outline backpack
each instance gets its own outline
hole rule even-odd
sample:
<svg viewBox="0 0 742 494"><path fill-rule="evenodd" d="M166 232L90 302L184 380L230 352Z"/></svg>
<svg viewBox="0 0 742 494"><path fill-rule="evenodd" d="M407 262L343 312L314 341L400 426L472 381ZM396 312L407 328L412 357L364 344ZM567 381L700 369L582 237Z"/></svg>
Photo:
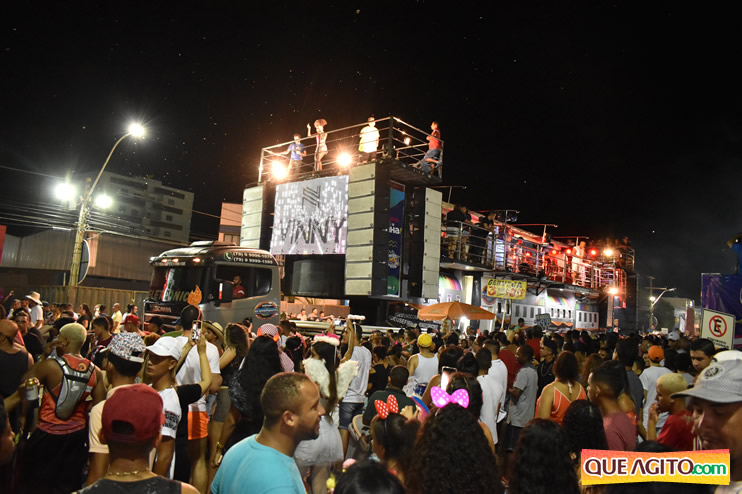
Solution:
<svg viewBox="0 0 742 494"><path fill-rule="evenodd" d="M58 397L56 397L50 392L55 399L56 404L55 413L56 417L62 420L68 420L73 414L77 406L85 393L91 391L91 387L88 384L92 375L95 370L95 366L89 361L86 370L76 370L71 367L65 358L56 357L50 357L59 364L63 373L63 377Z"/></svg>

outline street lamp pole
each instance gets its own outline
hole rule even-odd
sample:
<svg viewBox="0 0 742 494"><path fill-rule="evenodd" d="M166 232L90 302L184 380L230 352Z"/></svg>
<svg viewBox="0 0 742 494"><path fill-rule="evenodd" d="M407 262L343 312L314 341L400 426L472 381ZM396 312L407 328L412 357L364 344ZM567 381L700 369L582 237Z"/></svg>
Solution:
<svg viewBox="0 0 742 494"><path fill-rule="evenodd" d="M672 292L676 290L676 288L664 288L658 297L650 296L650 328L654 321L653 311L654 313L654 307L659 301L663 295L667 292Z"/></svg>
<svg viewBox="0 0 742 494"><path fill-rule="evenodd" d="M83 246L93 193L105 169L118 145L125 139L130 136L138 137L144 135L144 130L140 125L132 124L126 133L117 140L110 151L95 180L89 188L87 186L85 192L82 198L76 231L70 275L69 286L78 286L82 256Z"/></svg>

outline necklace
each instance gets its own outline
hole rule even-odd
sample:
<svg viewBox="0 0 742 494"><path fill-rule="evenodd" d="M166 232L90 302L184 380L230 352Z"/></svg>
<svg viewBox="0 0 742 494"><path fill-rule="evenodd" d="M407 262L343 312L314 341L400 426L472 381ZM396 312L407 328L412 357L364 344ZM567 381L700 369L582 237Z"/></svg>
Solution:
<svg viewBox="0 0 742 494"><path fill-rule="evenodd" d="M113 472L109 470L107 471L106 475L121 476L137 475L138 474L148 472L146 473L151 473L151 472L148 467L143 469L125 472Z"/></svg>
<svg viewBox="0 0 742 494"><path fill-rule="evenodd" d="M554 361L552 361L549 366L545 373L544 370L547 366L545 362L543 366L541 366L540 372L541 377L546 377L547 375L551 373L554 363Z"/></svg>

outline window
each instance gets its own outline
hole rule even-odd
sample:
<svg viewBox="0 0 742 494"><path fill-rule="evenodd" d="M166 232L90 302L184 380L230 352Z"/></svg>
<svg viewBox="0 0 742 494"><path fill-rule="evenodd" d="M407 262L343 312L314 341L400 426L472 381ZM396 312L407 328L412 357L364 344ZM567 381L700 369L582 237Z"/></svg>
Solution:
<svg viewBox="0 0 742 494"><path fill-rule="evenodd" d="M171 215L166 215L166 221L173 221L173 216Z"/></svg>
<svg viewBox="0 0 742 494"><path fill-rule="evenodd" d="M578 322L582 322L582 313L578 312Z"/></svg>
<svg viewBox="0 0 742 494"><path fill-rule="evenodd" d="M253 267L240 265L218 264L216 272L217 281L232 281L236 275L240 276L242 281L242 285L246 293L246 298L260 296L268 294L272 288L272 270L268 268Z"/></svg>
<svg viewBox="0 0 742 494"><path fill-rule="evenodd" d="M534 316L534 308L532 305L530 308L530 318L533 318Z"/></svg>
<svg viewBox="0 0 742 494"><path fill-rule="evenodd" d="M180 193L173 190L169 190L159 187L154 189L154 193L159 194L171 196L180 199L185 199L185 195ZM169 201L170 204L174 204L174 202L170 202L170 199Z"/></svg>
<svg viewBox="0 0 742 494"><path fill-rule="evenodd" d="M553 318L554 314L554 310L552 307L550 310L550 314Z"/></svg>
<svg viewBox="0 0 742 494"><path fill-rule="evenodd" d="M572 314L570 309L568 312L568 318L571 319L572 319Z"/></svg>
<svg viewBox="0 0 742 494"><path fill-rule="evenodd" d="M163 234L165 237L169 237L171 236L171 232L167 231L164 231Z"/></svg>
<svg viewBox="0 0 742 494"><path fill-rule="evenodd" d="M519 305L515 305L515 317L519 317L520 315L520 307Z"/></svg>
<svg viewBox="0 0 742 494"><path fill-rule="evenodd" d="M175 203L176 202L172 199L168 199L167 201L169 205L174 205Z"/></svg>

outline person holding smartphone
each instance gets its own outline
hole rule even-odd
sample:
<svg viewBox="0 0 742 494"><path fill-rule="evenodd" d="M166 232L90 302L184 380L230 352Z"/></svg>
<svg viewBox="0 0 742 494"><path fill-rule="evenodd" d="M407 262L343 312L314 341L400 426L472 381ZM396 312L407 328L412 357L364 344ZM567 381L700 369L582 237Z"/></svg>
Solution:
<svg viewBox="0 0 742 494"><path fill-rule="evenodd" d="M191 465L191 483L201 492L206 492L208 484L207 454L208 444L208 425L209 419L204 395L198 400L189 406L188 415L188 449ZM187 355L182 364L176 372L176 383L179 385L200 383L202 379L198 352L190 351ZM197 306L188 305L181 314L182 336L176 337L181 348L194 337L194 321L197 325L196 333L200 332L200 312ZM206 342L206 354L212 376L209 392L217 392L222 383L218 349L213 344Z"/></svg>

